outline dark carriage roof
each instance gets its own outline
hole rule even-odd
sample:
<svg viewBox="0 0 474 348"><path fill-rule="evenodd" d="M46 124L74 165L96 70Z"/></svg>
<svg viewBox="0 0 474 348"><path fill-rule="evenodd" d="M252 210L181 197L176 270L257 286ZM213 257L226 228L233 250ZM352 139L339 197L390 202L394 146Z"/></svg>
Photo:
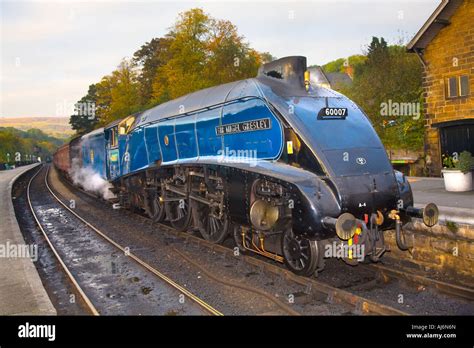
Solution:
<svg viewBox="0 0 474 348"><path fill-rule="evenodd" d="M81 139L84 139L98 135L100 135L104 133L104 127L100 127L102 128L98 128L82 136Z"/></svg>
<svg viewBox="0 0 474 348"><path fill-rule="evenodd" d="M120 119L115 120L111 122L104 126L105 129L108 129L113 127L119 124L123 119L124 118L120 118Z"/></svg>

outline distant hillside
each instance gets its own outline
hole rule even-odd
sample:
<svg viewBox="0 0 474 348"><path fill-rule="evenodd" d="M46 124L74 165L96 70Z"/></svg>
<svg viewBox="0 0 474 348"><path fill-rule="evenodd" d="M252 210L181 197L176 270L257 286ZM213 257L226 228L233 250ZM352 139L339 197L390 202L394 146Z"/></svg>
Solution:
<svg viewBox="0 0 474 348"><path fill-rule="evenodd" d="M13 127L21 130L26 131L30 129L38 129L49 135L50 135L56 138L67 138L75 133L71 128L68 117L20 117L16 118L0 117L0 127Z"/></svg>
<svg viewBox="0 0 474 348"><path fill-rule="evenodd" d="M23 131L10 127L4 128L0 127L0 163L4 163L8 161L12 163L16 161L15 154L20 153L21 157L20 161L24 161L33 156L40 157L44 160L50 158L57 148L63 144L65 139L58 139L48 135L37 129L31 129L27 131Z"/></svg>

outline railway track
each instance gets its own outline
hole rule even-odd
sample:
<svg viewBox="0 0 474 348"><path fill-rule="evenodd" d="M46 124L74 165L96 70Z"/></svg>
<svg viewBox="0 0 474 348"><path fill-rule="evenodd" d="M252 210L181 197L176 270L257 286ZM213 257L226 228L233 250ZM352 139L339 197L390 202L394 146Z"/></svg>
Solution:
<svg viewBox="0 0 474 348"><path fill-rule="evenodd" d="M178 292L179 295L184 295L198 306L204 313L219 316L224 315L219 311L200 298L149 264L132 253L125 247L119 244L110 238L104 233L80 216L63 202L60 199L53 191L48 183L49 166L44 177L44 184L49 193L65 212L66 211L91 231L102 238L102 242L107 244L125 254L128 260L132 260L144 270L156 277L167 286ZM27 199L29 207L38 227L41 231L50 248L73 285L84 301L91 314L96 315L100 315L101 311L84 289L80 284L81 282L68 265L68 261L64 259L64 255L61 255L51 238L49 233L46 232L45 224L38 215L31 198L31 184L43 169L41 167L31 178L28 183L27 190ZM193 310L191 314L200 314Z"/></svg>
<svg viewBox="0 0 474 348"><path fill-rule="evenodd" d="M79 283L62 259L58 253L55 247L52 243L35 212L35 210L33 207L30 192L31 184L36 177L42 170L42 166L39 166L38 170L31 178L28 182L27 189L27 201L34 219L44 238L63 269L65 273L71 282L73 286L80 295L84 301L89 311L94 315L99 315L98 311L92 302L83 290Z"/></svg>
<svg viewBox="0 0 474 348"><path fill-rule="evenodd" d="M397 269L383 265L378 264L374 264L367 267L373 268L383 276L386 282L391 278L395 278L418 286L429 287L435 289L440 292L443 293L470 301L474 301L474 289L460 285L441 281L415 273L405 268L401 268Z"/></svg>

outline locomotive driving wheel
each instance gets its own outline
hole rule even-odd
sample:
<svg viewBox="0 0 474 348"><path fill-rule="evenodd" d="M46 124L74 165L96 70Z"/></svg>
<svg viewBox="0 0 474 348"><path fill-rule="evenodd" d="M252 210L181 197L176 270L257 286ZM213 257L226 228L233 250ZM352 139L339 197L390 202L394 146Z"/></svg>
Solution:
<svg viewBox="0 0 474 348"><path fill-rule="evenodd" d="M308 239L301 236L296 235L291 228L287 228L283 233L282 238L282 249L284 260L284 262L289 269L296 274L306 276L310 276L314 274L322 262L323 255L321 250L319 250L319 245L317 241Z"/></svg>
<svg viewBox="0 0 474 348"><path fill-rule="evenodd" d="M131 191L133 192L128 192L128 206L131 211L136 213L137 211L138 213L142 204L142 194L141 196L139 192Z"/></svg>
<svg viewBox="0 0 474 348"><path fill-rule="evenodd" d="M147 192L145 199L145 208L147 215L151 218L153 222L160 222L164 220L165 214L165 208L159 193L155 190Z"/></svg>
<svg viewBox="0 0 474 348"><path fill-rule="evenodd" d="M191 208L189 202L189 198L166 190L165 197L165 202L164 206L165 208L166 216L173 228L179 231L186 231L189 226L191 222L192 215ZM186 189L186 183L176 179L173 186L179 189L184 192Z"/></svg>
<svg viewBox="0 0 474 348"><path fill-rule="evenodd" d="M227 215L223 209L217 204L208 205L200 202L193 202L193 212L195 224L204 239L217 244L222 243L229 234L229 221Z"/></svg>

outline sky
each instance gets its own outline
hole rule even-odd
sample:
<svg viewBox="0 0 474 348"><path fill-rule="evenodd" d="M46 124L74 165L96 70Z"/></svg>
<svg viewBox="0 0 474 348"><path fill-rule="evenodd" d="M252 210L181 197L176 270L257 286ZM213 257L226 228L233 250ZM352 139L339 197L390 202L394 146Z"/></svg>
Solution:
<svg viewBox="0 0 474 348"><path fill-rule="evenodd" d="M74 103L87 93L88 86L114 70L123 58L130 58L141 45L155 37L163 36L174 23L179 13L195 7L201 8L215 18L229 20L236 25L251 47L261 52L269 52L278 58L291 55L302 55L308 57L308 65L317 64L321 65L335 59L363 52L373 36L383 36L389 43L406 42L413 37L437 6L441 0L319 0L308 1L271 0L210 1L114 0L90 1L16 1L0 0L0 117L69 116L72 112Z"/></svg>

